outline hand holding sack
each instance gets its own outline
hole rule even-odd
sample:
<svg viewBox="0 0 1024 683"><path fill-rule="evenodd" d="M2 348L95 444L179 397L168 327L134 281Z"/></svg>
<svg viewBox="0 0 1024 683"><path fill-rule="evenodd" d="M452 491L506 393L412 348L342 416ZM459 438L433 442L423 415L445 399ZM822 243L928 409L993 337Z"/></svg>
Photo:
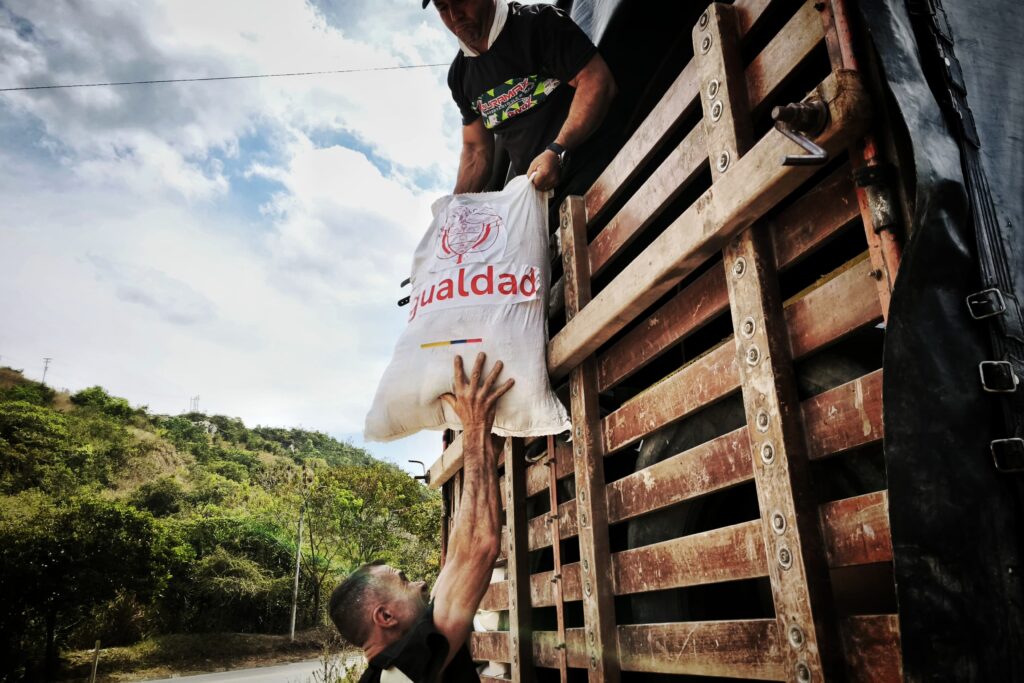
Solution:
<svg viewBox="0 0 1024 683"><path fill-rule="evenodd" d="M364 437L372 441L390 441L427 429L463 429L456 414L438 397L453 390L452 357L462 355L469 365L479 352L487 353L488 366L500 359L505 367L499 382L511 377L517 382L498 404L493 432L501 436L527 437L559 433L571 427L567 412L551 389L546 364L547 332L547 300L550 278L545 198L525 176L518 176L499 192L446 196L433 204L434 220L416 250L412 270L408 325L398 341L392 359L382 378L365 424Z"/></svg>

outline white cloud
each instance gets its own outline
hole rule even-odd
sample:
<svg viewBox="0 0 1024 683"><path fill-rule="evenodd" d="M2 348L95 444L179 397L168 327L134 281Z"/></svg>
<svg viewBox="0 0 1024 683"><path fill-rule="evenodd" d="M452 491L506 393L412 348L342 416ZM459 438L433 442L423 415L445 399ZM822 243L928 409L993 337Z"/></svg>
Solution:
<svg viewBox="0 0 1024 683"><path fill-rule="evenodd" d="M9 93L0 96L5 142L0 153L0 355L36 375L33 359L52 355L51 382L74 389L98 383L159 411L178 412L195 393L206 410L241 416L252 424L300 425L339 434L356 434L406 314L394 306L416 242L430 220L429 203L455 181L459 127L442 68L295 78ZM344 12L324 12L301 0L165 0L161 2L0 0L0 80L6 85L305 71L447 61L456 50L433 11L422 12L417 1L346 2ZM434 459L438 437L431 434L378 450L398 458Z"/></svg>

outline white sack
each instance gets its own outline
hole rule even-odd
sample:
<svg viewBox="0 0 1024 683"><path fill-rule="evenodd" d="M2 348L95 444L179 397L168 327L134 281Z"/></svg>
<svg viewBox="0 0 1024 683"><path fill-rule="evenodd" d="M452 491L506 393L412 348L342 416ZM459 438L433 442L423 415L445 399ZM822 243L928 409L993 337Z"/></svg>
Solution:
<svg viewBox="0 0 1024 683"><path fill-rule="evenodd" d="M414 253L408 325L400 337L365 422L365 439L386 442L426 429L462 429L457 415L437 397L453 390L453 357L461 354L467 376L479 351L487 354L487 371L499 359L505 364L499 383L510 377L515 379L515 386L499 400L493 431L498 435L523 437L561 433L570 427L565 408L551 390L546 365L547 325L547 298L550 281L546 201L525 176L519 176L499 192L447 196L433 203L434 220Z"/></svg>

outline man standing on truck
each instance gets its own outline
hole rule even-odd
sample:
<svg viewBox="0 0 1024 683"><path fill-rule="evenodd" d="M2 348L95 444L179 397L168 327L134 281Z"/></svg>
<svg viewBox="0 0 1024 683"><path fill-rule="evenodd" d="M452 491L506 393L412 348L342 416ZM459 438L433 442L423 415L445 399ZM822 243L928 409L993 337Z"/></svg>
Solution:
<svg viewBox="0 0 1024 683"><path fill-rule="evenodd" d="M463 141L455 193L483 191L491 175L496 137L508 151L514 175L532 175L534 186L543 191L564 185L570 171L570 159L575 170L585 165L595 150L581 148L581 144L599 127L616 92L614 78L591 40L563 11L550 5L524 5L506 0L432 0L444 25L458 38L461 50L450 67L447 83L463 117ZM424 9L432 1L423 0Z"/></svg>
<svg viewBox="0 0 1024 683"><path fill-rule="evenodd" d="M458 683L480 681L466 645L475 614L489 584L494 563L499 553L501 528L497 457L502 441L491 435L497 401L513 386L513 378L497 386L503 364L499 360L484 378L485 355L480 353L467 379L460 355L454 358L454 392L440 397L457 412L463 427L463 491L457 519L449 539L446 562L438 577L429 603L426 582L410 582L403 572L376 561L358 569L333 591L328 612L342 636L352 644L362 647L369 664L359 683Z"/></svg>

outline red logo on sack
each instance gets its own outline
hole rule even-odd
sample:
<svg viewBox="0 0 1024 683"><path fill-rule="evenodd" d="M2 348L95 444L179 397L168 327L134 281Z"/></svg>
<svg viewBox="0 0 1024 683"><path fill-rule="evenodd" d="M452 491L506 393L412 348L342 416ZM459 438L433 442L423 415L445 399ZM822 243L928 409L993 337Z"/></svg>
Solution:
<svg viewBox="0 0 1024 683"><path fill-rule="evenodd" d="M497 248L503 252L507 237L504 233L503 221L499 214L489 205L477 206L453 206L449 211L444 225L438 234L435 256L441 261L454 260L443 267L447 268L461 265L465 262L482 262Z"/></svg>

